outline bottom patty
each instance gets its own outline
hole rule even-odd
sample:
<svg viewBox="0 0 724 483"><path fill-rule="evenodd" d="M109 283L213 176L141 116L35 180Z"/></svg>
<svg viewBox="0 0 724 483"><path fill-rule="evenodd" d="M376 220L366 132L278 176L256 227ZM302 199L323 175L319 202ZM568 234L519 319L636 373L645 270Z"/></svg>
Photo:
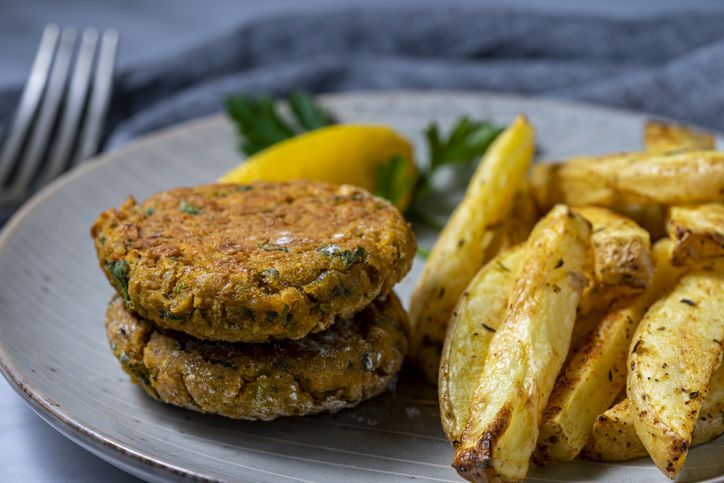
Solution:
<svg viewBox="0 0 724 483"><path fill-rule="evenodd" d="M111 348L126 372L153 397L163 402L205 413L213 413L237 419L269 420L282 416L299 416L351 407L382 392L399 370L407 350L409 329L407 316L395 295L391 294L378 300L349 319L338 320L332 327L301 339L255 344L202 341L184 334L164 330L126 311L122 299L115 297L109 304L106 316L106 329Z"/></svg>

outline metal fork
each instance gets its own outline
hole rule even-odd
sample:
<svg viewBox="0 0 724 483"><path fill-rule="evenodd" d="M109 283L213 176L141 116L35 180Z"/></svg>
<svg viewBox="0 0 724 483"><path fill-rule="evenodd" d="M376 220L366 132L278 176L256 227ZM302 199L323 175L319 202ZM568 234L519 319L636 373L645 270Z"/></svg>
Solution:
<svg viewBox="0 0 724 483"><path fill-rule="evenodd" d="M93 155L97 152L110 99L119 34L114 30L105 30L101 35L96 28L85 28L76 49L78 31L70 27L62 28L52 24L45 27L29 76L22 93L18 107L0 156L0 212L11 212L28 197L32 191L45 185L64 171Z"/></svg>

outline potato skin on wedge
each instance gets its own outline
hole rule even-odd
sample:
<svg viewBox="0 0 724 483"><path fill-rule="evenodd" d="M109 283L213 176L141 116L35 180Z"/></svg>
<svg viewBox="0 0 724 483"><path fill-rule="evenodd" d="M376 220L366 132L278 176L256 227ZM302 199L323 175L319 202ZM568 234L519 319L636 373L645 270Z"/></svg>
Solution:
<svg viewBox="0 0 724 483"><path fill-rule="evenodd" d="M502 325L495 334L474 394L470 419L456 447L453 466L461 476L472 481L515 481L525 478L537 438L539 422L558 373L567 355L578 302L582 291L588 282L586 275L590 269L590 224L567 207L562 205L556 207L536 225L526 244L526 254Z"/></svg>
<svg viewBox="0 0 724 483"><path fill-rule="evenodd" d="M628 362L627 393L635 415L634 427L645 448L661 471L671 478L675 477L685 461L701 406L709 390L709 380L721 363L724 335L724 270L716 266L712 270L699 269L684 276L669 294L655 303L644 316L632 341Z"/></svg>
<svg viewBox="0 0 724 483"><path fill-rule="evenodd" d="M643 289L648 285L652 277L653 269L650 254L650 237L647 231L642 228L632 220L607 209L593 206L576 207L576 211L592 224L592 230L591 241L595 255L594 274L595 282L600 286L614 287L623 286L635 289Z"/></svg>
<svg viewBox="0 0 724 483"><path fill-rule="evenodd" d="M448 329L441 359L438 388L439 393L441 420L444 431L450 441L458 441L469 419L471 398L475 389L487 355L487 350L503 319L515 281L515 277L525 256L525 245L519 245L502 253L483 267L467 287L453 313Z"/></svg>
<svg viewBox="0 0 724 483"><path fill-rule="evenodd" d="M670 208L666 228L668 234L676 243L673 253L674 264L684 265L703 260L720 257L724 257L724 205L716 203L690 206L676 206Z"/></svg>

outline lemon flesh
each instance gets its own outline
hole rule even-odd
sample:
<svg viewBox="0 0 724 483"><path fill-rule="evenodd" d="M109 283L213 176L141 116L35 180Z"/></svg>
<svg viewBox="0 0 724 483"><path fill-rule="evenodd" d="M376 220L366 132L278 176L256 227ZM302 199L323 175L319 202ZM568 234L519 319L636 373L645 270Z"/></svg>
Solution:
<svg viewBox="0 0 724 483"><path fill-rule="evenodd" d="M327 182L335 184L352 184L366 189L374 194L377 167L397 155L404 157L408 164L405 175L414 176L416 171L411 143L388 127L376 125L341 124L321 128L280 142L254 155L222 176L219 181L230 183L246 183L258 180L269 181L282 181L296 179L304 179ZM398 208L404 208L410 200L408 195L397 201Z"/></svg>

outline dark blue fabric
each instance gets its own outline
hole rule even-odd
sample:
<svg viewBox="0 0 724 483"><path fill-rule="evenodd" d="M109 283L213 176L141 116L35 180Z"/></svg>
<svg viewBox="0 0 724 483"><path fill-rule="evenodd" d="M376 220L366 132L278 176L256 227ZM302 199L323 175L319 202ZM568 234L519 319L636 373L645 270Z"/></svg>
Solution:
<svg viewBox="0 0 724 483"><path fill-rule="evenodd" d="M118 74L109 124L107 146L117 146L149 131L222 109L224 97L240 91L281 95L298 86L314 92L410 88L503 91L588 101L649 112L724 131L724 14L721 9L710 13L672 13L624 18L591 14L568 15L471 5L459 6L438 2L417 6L317 9L300 14L257 18L200 45L166 59L128 67ZM17 90L0 91L0 119L7 120L17 100Z"/></svg>

